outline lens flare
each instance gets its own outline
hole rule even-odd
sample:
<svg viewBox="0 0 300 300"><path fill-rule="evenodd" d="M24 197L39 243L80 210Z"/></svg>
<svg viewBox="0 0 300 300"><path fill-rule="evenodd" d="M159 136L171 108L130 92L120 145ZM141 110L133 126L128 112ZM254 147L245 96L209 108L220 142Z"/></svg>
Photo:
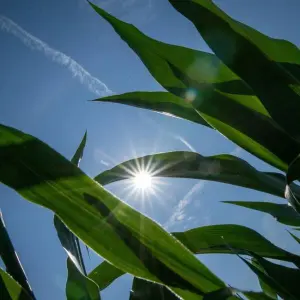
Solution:
<svg viewBox="0 0 300 300"><path fill-rule="evenodd" d="M141 171L137 173L136 173L133 179L133 182L136 188L144 190L149 189L152 187L152 178L151 174L146 171Z"/></svg>

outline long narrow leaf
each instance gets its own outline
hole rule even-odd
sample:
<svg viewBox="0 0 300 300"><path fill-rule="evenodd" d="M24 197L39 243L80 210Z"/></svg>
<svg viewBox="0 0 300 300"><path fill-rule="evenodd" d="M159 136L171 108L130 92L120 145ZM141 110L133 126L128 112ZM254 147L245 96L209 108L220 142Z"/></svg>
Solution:
<svg viewBox="0 0 300 300"><path fill-rule="evenodd" d="M182 232L176 232L172 233L179 241L195 254L212 254L216 253L225 254L244 254L255 253L261 256L278 260L291 262L295 264L299 264L299 257L276 246L252 229L238 225L229 225L214 225L201 227ZM124 273L112 265L106 262L102 262L99 266L94 269L88 276L97 283L101 290L105 288L115 280L124 274Z"/></svg>
<svg viewBox="0 0 300 300"><path fill-rule="evenodd" d="M214 52L227 66L244 80L254 91L275 121L281 126L295 137L299 138L300 128L298 121L300 117L300 105L299 90L300 80L295 75L299 73L300 53L297 47L285 41L272 39L245 25L231 18L220 9L210 0L191 0L187 1L177 0L168 0L172 5L192 22L198 30L203 38ZM295 68L286 67L281 62L297 63Z"/></svg>
<svg viewBox="0 0 300 300"><path fill-rule="evenodd" d="M296 195L295 191L295 187L293 187L293 182L300 179L300 155L296 155L298 156L293 160L288 169L288 171L286 175L286 183L287 183L285 192L285 196L286 198L294 209L298 212L298 213L300 217L300 197Z"/></svg>
<svg viewBox="0 0 300 300"><path fill-rule="evenodd" d="M110 102L128 105L141 108L149 109L154 111L163 113L185 119L211 128L211 127L194 109L191 103L170 93L166 92L132 92L119 95L115 95L99 98L93 101Z"/></svg>
<svg viewBox="0 0 300 300"><path fill-rule="evenodd" d="M132 289L130 293L130 300L154 300L152 299L159 300L176 300L180 299L165 287L161 285L147 281L138 278L134 278L132 286Z"/></svg>
<svg viewBox="0 0 300 300"><path fill-rule="evenodd" d="M74 233L96 252L120 269L133 275L167 285L176 293L183 297L201 295L221 287L225 284L213 274L185 248L155 222L139 213L126 204L115 197L86 175L78 168L48 146L34 137L12 128L0 125L0 181L14 189L26 199L53 210L67 226Z"/></svg>
<svg viewBox="0 0 300 300"><path fill-rule="evenodd" d="M69 230L59 218L55 214L54 219L54 224L57 231L58 236L62 245L66 251L69 257L67 261L68 277L66 287L66 293L67 299L74 300L76 299L99 300L100 298L98 287L93 281L85 276L87 275L86 270L81 251L79 239ZM87 133L86 131L74 155L71 160L74 165L79 166L80 161L83 155L86 143L87 137Z"/></svg>
<svg viewBox="0 0 300 300"><path fill-rule="evenodd" d="M299 286L300 274L300 270L276 264L269 261L263 258L256 254L252 254L255 259L255 264L257 264L265 273L270 278L281 288L277 289L270 285L271 288L277 292L280 296L285 298L284 294L294 297L294 299L299 299L300 295ZM261 278L265 283L269 285L268 282Z"/></svg>
<svg viewBox="0 0 300 300"><path fill-rule="evenodd" d="M300 226L300 216L291 206L284 204L280 204L265 202L256 202L236 201L223 201L223 203L227 203L236 205L267 213L273 216L277 221L287 225L294 226Z"/></svg>
<svg viewBox="0 0 300 300"><path fill-rule="evenodd" d="M17 254L11 241L5 225L1 210L0 211L0 256L6 267L6 270L13 278L26 292L33 299L35 299L34 295L30 286L24 270L19 259Z"/></svg>
<svg viewBox="0 0 300 300"><path fill-rule="evenodd" d="M111 264L106 261L104 261L89 273L88 277L98 284L98 288L99 286L100 291L104 289L109 286L112 282L121 276L125 274L125 273Z"/></svg>
<svg viewBox="0 0 300 300"><path fill-rule="evenodd" d="M31 297L23 287L9 274L0 268L0 299L7 300L31 300L36 299Z"/></svg>
<svg viewBox="0 0 300 300"><path fill-rule="evenodd" d="M193 50L161 43L146 36L133 26L117 19L98 7L91 4L95 11L108 21L119 35L134 50L157 81L170 92L195 105L199 112L201 117L220 132L243 148L278 168L286 171L288 165L300 151L300 145L281 129L270 117L258 99L252 95L252 91L233 73L213 56ZM278 147L278 139L284 147ZM239 82L232 85L232 81ZM249 124L256 124L250 127ZM137 106L137 101L133 104Z"/></svg>
<svg viewBox="0 0 300 300"><path fill-rule="evenodd" d="M100 300L99 290L97 285L90 279L82 274L78 269L78 268L73 262L70 258L67 259L68 277L66 287L66 293L67 299L73 300L77 299L79 300L83 299L88 300Z"/></svg>
<svg viewBox="0 0 300 300"><path fill-rule="evenodd" d="M232 249L234 249L235 253L241 254L245 254L252 252L264 257L286 261L297 263L299 261L299 257L276 246L261 235L255 231L244 226L227 224L222 225L213 225L196 228L183 232L178 232L172 233L176 238L195 254L223 253L232 254Z"/></svg>
<svg viewBox="0 0 300 300"><path fill-rule="evenodd" d="M285 183L285 179L283 175L266 173L258 171L245 161L232 155L219 155L206 157L194 152L180 151L170 152L149 155L129 160L118 165L109 170L103 172L95 177L96 181L103 185L133 177L135 170L138 170L139 166L144 165L149 173L153 176L162 177L170 177L189 178L209 180L221 182L258 190L272 194L280 197L284 197Z"/></svg>

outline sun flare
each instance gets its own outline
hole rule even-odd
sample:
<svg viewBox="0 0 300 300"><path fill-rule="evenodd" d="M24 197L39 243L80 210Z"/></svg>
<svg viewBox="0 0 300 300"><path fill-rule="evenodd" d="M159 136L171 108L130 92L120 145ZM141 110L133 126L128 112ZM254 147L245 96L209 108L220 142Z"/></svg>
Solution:
<svg viewBox="0 0 300 300"><path fill-rule="evenodd" d="M145 171L141 171L137 173L136 173L133 179L134 184L137 189L147 190L152 188L152 178L151 174Z"/></svg>

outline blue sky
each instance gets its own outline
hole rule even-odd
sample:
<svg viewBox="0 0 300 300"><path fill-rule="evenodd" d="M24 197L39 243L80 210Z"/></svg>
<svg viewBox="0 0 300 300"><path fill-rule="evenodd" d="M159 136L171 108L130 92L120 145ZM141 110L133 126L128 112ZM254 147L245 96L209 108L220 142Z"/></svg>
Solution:
<svg viewBox="0 0 300 300"><path fill-rule="evenodd" d="M242 157L261 170L271 169L217 133L195 124L143 110L114 104L92 103L87 101L112 91L116 93L139 90L162 90L133 52L95 12L83 0L41 1L0 0L0 39L1 43L0 66L0 121L40 138L68 158L72 156L85 130L88 130L88 142L81 168L91 177L126 159L150 153L175 150L188 150L188 144L199 153L206 155L229 153ZM256 230L279 246L297 252L299 248L286 232L283 226L279 226L270 216L219 203L223 200L283 201L269 195L222 184L192 180L165 180L158 197L149 197L143 202L124 191L125 183L111 184L108 189L170 230L177 231L209 224L234 223L248 226ZM53 216L51 212L25 201L5 186L0 186L0 205L10 234L38 299L65 299L66 255L60 245L53 227ZM209 50L191 24L171 7L167 0L97 0L96 3L123 20L134 24L145 33L159 40L198 49ZM300 37L297 29L300 4L298 0L217 0L218 4L232 16L274 37L287 39L300 46ZM240 288L259 289L256 279L236 257L221 255L201 255L200 259L228 283ZM124 276L102 293L103 299L128 299L131 282L131 276ZM86 258L88 269L93 269L102 259L93 254L91 260Z"/></svg>

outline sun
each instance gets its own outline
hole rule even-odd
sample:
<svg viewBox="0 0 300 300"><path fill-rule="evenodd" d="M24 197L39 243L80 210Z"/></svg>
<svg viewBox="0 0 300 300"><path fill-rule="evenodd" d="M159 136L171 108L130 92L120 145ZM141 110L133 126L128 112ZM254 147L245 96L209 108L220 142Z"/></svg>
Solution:
<svg viewBox="0 0 300 300"><path fill-rule="evenodd" d="M151 174L146 171L141 171L137 173L136 173L133 179L133 181L135 188L143 190L151 189L152 187L152 178Z"/></svg>

